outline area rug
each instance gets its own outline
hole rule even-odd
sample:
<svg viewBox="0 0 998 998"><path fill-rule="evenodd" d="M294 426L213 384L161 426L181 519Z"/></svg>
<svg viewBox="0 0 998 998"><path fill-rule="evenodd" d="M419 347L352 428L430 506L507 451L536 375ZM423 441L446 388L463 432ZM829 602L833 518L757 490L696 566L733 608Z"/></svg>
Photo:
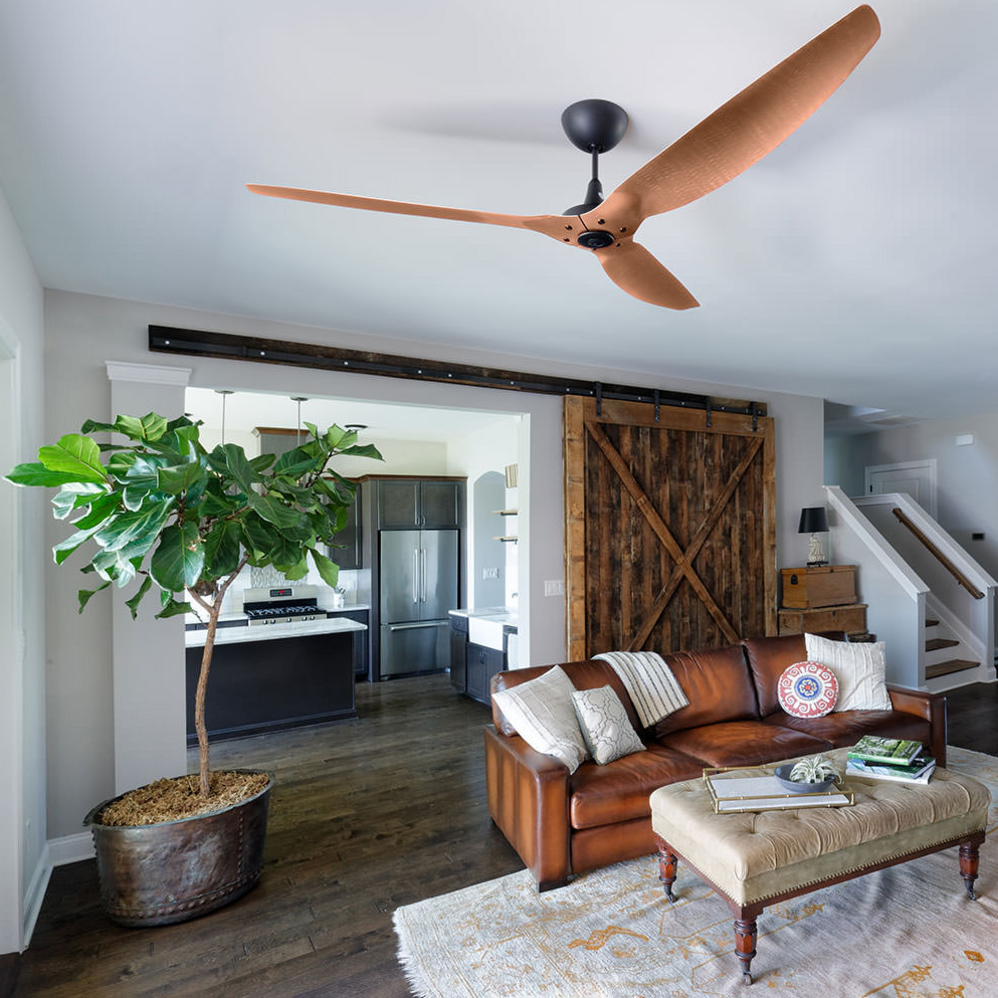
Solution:
<svg viewBox="0 0 998 998"><path fill-rule="evenodd" d="M680 862L674 906L665 900L654 855L629 861L576 877L567 887L539 894L528 870L395 910L400 959L413 994L421 998L684 998L707 995L757 995L784 992L797 998L994 998L998 993L998 851L990 837L982 847L976 902L966 896L955 848L850 881L766 909L759 919L752 990L746 992L733 948L732 916L726 904ZM948 767L986 782L993 794L988 833L998 824L998 758L951 747Z"/></svg>

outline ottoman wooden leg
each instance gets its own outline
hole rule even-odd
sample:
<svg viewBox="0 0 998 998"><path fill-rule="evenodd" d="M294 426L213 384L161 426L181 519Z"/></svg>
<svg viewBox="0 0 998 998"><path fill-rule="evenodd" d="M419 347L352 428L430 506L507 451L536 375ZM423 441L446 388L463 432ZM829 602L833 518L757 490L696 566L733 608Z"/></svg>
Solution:
<svg viewBox="0 0 998 998"><path fill-rule="evenodd" d="M672 851L665 841L656 835L656 840L659 856L659 877L664 886L666 895L670 902L675 902L676 899L672 891L672 886L675 880L678 863L678 858Z"/></svg>
<svg viewBox="0 0 998 998"><path fill-rule="evenodd" d="M959 851L960 870L969 896L971 900L977 900L973 887L974 882L977 878L979 861L979 848L977 842L969 841L961 844Z"/></svg>
<svg viewBox="0 0 998 998"><path fill-rule="evenodd" d="M736 919L734 921L735 943L735 949L742 966L744 984L748 985L752 983L752 977L750 971L750 964L756 953L757 926L756 919Z"/></svg>

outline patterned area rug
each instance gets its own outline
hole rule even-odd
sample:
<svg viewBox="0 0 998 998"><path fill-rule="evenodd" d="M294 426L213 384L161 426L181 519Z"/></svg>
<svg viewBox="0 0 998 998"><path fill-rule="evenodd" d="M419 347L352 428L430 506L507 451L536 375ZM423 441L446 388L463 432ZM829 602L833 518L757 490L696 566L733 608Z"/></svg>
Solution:
<svg viewBox="0 0 998 998"><path fill-rule="evenodd" d="M655 857L640 858L580 876L564 888L540 894L526 871L400 908L394 913L400 958L414 995L424 998L684 998L706 995L746 995L784 992L803 998L989 998L998 995L998 852L991 837L982 847L976 903L966 896L955 848L772 906L760 915L752 991L745 991L733 945L732 917L726 904L680 863L675 906L665 900ZM994 801L989 819L989 836L998 822L998 758L951 747L948 768L980 778L991 789Z"/></svg>

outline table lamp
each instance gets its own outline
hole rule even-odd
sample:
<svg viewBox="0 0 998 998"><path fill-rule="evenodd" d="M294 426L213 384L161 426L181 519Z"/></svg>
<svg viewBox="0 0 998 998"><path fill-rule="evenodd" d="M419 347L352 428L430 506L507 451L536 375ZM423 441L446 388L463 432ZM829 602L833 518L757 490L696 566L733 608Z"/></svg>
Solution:
<svg viewBox="0 0 998 998"><path fill-rule="evenodd" d="M809 547L807 566L812 567L822 566L827 564L820 538L816 535L829 531L825 507L803 507L797 532L810 534Z"/></svg>

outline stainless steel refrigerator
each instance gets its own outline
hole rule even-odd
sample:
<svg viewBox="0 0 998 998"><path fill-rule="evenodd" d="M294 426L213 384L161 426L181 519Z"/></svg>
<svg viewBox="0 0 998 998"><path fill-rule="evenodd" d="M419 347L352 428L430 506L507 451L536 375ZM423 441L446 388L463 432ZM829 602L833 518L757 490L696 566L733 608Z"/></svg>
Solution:
<svg viewBox="0 0 998 998"><path fill-rule="evenodd" d="M451 530L397 530L380 532L379 596L380 602L380 676L384 677L442 670L448 667L450 654L448 610L458 608L459 531Z"/></svg>

